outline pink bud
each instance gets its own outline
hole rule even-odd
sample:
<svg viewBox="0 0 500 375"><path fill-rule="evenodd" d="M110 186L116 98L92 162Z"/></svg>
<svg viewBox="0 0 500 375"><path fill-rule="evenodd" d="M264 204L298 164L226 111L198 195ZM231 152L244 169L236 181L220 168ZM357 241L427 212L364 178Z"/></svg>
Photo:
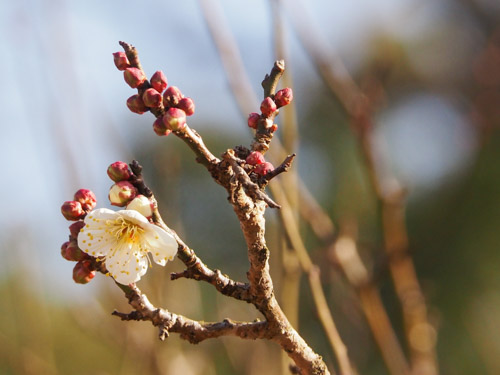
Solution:
<svg viewBox="0 0 500 375"><path fill-rule="evenodd" d="M195 106L194 102L191 98L187 97L185 97L180 100L177 106L177 108L181 109L185 112L187 116L190 116L194 114L195 110Z"/></svg>
<svg viewBox="0 0 500 375"><path fill-rule="evenodd" d="M136 88L143 84L146 80L146 76L145 76L143 71L140 69L132 67L130 67L125 69L124 74L124 78L127 84L132 88Z"/></svg>
<svg viewBox="0 0 500 375"><path fill-rule="evenodd" d="M75 222L69 226L70 234L71 238L73 239L77 239L78 235L85 224L83 221L79 221Z"/></svg>
<svg viewBox="0 0 500 375"><path fill-rule="evenodd" d="M277 110L277 107L275 103L271 98L272 97L266 97L262 102L260 108L262 113L265 117L269 117L272 114Z"/></svg>
<svg viewBox="0 0 500 375"><path fill-rule="evenodd" d="M257 165L254 171L261 176L265 176L268 173L274 170L274 168L272 164L268 162L265 162L262 164Z"/></svg>
<svg viewBox="0 0 500 375"><path fill-rule="evenodd" d="M111 179L116 182L127 180L131 177L132 174L129 168L128 164L122 161L118 161L113 163L107 168L107 173L110 178Z"/></svg>
<svg viewBox="0 0 500 375"><path fill-rule="evenodd" d="M72 221L76 221L80 219L85 215L85 211L84 211L80 202L74 201L65 201L61 207L61 211L63 215L67 220Z"/></svg>
<svg viewBox="0 0 500 375"><path fill-rule="evenodd" d="M171 132L171 130L167 128L164 122L162 117L158 117L153 124L153 129L156 134L160 136L168 136Z"/></svg>
<svg viewBox="0 0 500 375"><path fill-rule="evenodd" d="M110 189L108 198L109 198L111 204L117 206L122 207L127 205L137 194L137 189L130 182L126 181L120 181L113 185Z"/></svg>
<svg viewBox="0 0 500 375"><path fill-rule="evenodd" d="M161 71L156 71L152 77L151 78L150 83L154 89L161 93L166 89L168 82L167 84L167 79L163 72Z"/></svg>
<svg viewBox="0 0 500 375"><path fill-rule="evenodd" d="M250 128L257 129L260 116L258 113L251 113L248 118L248 125Z"/></svg>
<svg viewBox="0 0 500 375"><path fill-rule="evenodd" d="M61 254L66 260L71 261L79 261L84 259L88 257L88 255L81 250L78 246L76 238L72 240L64 243L61 248Z"/></svg>
<svg viewBox="0 0 500 375"><path fill-rule="evenodd" d="M85 189L79 189L75 194L74 196L74 200L80 202L82 206L83 209L88 212L89 211L93 210L96 206L97 200L95 195L91 190Z"/></svg>
<svg viewBox="0 0 500 375"><path fill-rule="evenodd" d="M186 115L184 111L180 109L176 108L169 108L169 109L165 114L163 117L163 121L167 128L171 129L173 131L180 130L184 128L186 123Z"/></svg>
<svg viewBox="0 0 500 375"><path fill-rule="evenodd" d="M130 67L130 64L125 52L115 52L117 53L113 53L114 60L115 66L116 66L118 70L122 71Z"/></svg>
<svg viewBox="0 0 500 375"><path fill-rule="evenodd" d="M285 88L280 90L275 94L274 99L275 102L278 108L282 107L290 103L293 99L293 92L291 88Z"/></svg>
<svg viewBox="0 0 500 375"><path fill-rule="evenodd" d="M145 217L147 218L151 218L153 214L153 204L146 196L142 195L137 195L126 207L127 210L134 210L140 213Z"/></svg>
<svg viewBox="0 0 500 375"><path fill-rule="evenodd" d="M126 103L128 108L133 112L138 114L142 114L149 110L148 109L139 95L136 94L127 99L127 103Z"/></svg>
<svg viewBox="0 0 500 375"><path fill-rule="evenodd" d="M167 88L163 94L164 105L170 107L176 107L181 99L183 98L183 96L180 90L175 86L171 86Z"/></svg>
<svg viewBox="0 0 500 375"><path fill-rule="evenodd" d="M160 106L162 102L162 96L156 89L152 88L147 88L149 89L145 90L142 96L143 101L146 106L152 108L156 108Z"/></svg>
<svg viewBox="0 0 500 375"><path fill-rule="evenodd" d="M246 163L254 166L257 165L264 163L265 163L265 159L263 155L260 152L256 151L252 151L247 157L245 161L246 161Z"/></svg>
<svg viewBox="0 0 500 375"><path fill-rule="evenodd" d="M96 273L95 270L91 270L91 263L88 261L79 261L75 266L73 270L73 279L76 283L85 284L91 281L94 277Z"/></svg>

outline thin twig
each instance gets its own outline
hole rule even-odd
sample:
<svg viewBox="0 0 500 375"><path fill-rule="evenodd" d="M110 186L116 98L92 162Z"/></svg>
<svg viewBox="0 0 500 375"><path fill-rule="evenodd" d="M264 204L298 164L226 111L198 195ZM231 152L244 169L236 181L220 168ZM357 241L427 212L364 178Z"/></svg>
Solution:
<svg viewBox="0 0 500 375"><path fill-rule="evenodd" d="M267 181L269 181L278 175L282 173L287 172L290 168L293 161L296 156L295 152L292 154L287 156L285 159L278 167L271 171L267 173L264 177Z"/></svg>

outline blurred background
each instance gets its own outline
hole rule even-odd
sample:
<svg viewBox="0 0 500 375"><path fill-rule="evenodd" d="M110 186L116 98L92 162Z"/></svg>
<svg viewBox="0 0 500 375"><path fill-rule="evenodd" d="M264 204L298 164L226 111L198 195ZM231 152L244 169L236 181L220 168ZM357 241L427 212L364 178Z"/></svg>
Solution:
<svg viewBox="0 0 500 375"><path fill-rule="evenodd" d="M192 1L130 1L22 0L0 3L0 71L3 77L0 95L0 157L2 161L0 259L0 374L281 374L288 363L275 344L227 338L190 345L174 334L160 343L156 329L146 322L120 322L110 312L130 310L119 288L100 274L86 286L72 282L72 264L60 257L60 245L67 240L69 223L60 214L60 205L81 187L95 191L99 207L110 207L106 195L111 184L105 170L113 161L138 159L145 166L145 176L157 195L164 219L211 268L218 268L236 280L246 280L247 260L244 242L225 192L213 182L182 142L173 136L158 138L152 131L153 116L132 114L124 103L133 93L113 64L112 53L120 50L119 39L136 46L147 75L163 69L169 81L196 101L196 114L189 120L215 155L238 144L250 145L251 137L244 111L259 111L250 100L241 109L228 82L227 71L213 37L214 26L220 31L227 55L235 57L233 46L238 49L246 76L236 71L236 77L262 99L260 83L278 55L287 57L287 84L294 88L294 105L284 109L278 119L278 135L299 154L293 168L335 224L356 226L360 253L377 276L376 283L399 338L404 342L401 310L385 263L376 198L367 181L367 170L344 110L326 83L312 51L322 51L333 68L338 66L338 57L347 68L337 74L352 76L358 85L377 101L373 138L380 160L408 191L406 217L410 251L428 304L429 318L438 333L436 350L441 374L500 374L500 162L500 3L496 0L426 0L282 1ZM329 259L326 247L304 222L300 230L313 261L320 266L329 306L359 374L388 374L352 287ZM252 307L216 294L211 286L188 280L169 281L169 273L183 269L178 260L164 268L154 267L138 284L154 304L194 319L209 321L224 319L251 320L260 317ZM275 212L267 212L267 222L272 272L280 301L297 301L290 311L294 324L313 348L334 368L335 358L319 322L307 283L299 268L287 265L281 225ZM292 118L289 128L281 121Z"/></svg>

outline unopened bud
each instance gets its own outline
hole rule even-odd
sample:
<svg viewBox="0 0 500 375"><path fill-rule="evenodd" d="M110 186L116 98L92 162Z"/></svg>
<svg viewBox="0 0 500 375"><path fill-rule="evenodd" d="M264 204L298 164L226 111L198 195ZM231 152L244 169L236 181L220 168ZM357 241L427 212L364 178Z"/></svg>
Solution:
<svg viewBox="0 0 500 375"><path fill-rule="evenodd" d="M115 52L117 53L113 53L114 61L114 63L118 70L122 71L130 67L130 63L127 57L125 52Z"/></svg>
<svg viewBox="0 0 500 375"><path fill-rule="evenodd" d="M275 103L270 97L266 97L262 102L260 108L262 113L265 117L269 117L272 114L277 110L277 107Z"/></svg>
<svg viewBox="0 0 500 375"><path fill-rule="evenodd" d="M282 107L290 103L293 99L293 92L291 88L285 88L280 90L276 93L274 97L274 101L276 104L278 108Z"/></svg>
<svg viewBox="0 0 500 375"><path fill-rule="evenodd" d="M79 189L75 194L74 196L74 200L79 202L82 206L83 210L87 211L88 212L92 210L96 207L97 201L95 194L90 190L86 189Z"/></svg>
<svg viewBox="0 0 500 375"><path fill-rule="evenodd" d="M76 283L85 284L91 281L94 277L96 273L95 270L91 270L91 263L88 261L79 261L75 266L73 270L73 279Z"/></svg>
<svg viewBox="0 0 500 375"><path fill-rule="evenodd" d="M177 108L182 109L186 114L186 116L190 116L194 114L195 110L195 106L194 101L190 98L189 97L185 97L180 100L177 106Z"/></svg>
<svg viewBox="0 0 500 375"><path fill-rule="evenodd" d="M137 195L126 207L127 210L134 210L140 213L145 217L147 218L151 218L153 214L153 204L150 200L150 199L143 195Z"/></svg>
<svg viewBox="0 0 500 375"><path fill-rule="evenodd" d="M146 106L152 108L156 108L160 106L162 102L162 96L156 89L152 88L147 88L149 89L145 90L142 96L143 101Z"/></svg>
<svg viewBox="0 0 500 375"><path fill-rule="evenodd" d="M154 89L161 93L165 90L168 84L167 82L167 78L166 77L162 71L156 71L153 75L150 80L150 83Z"/></svg>
<svg viewBox="0 0 500 375"><path fill-rule="evenodd" d="M111 180L115 181L116 182L127 180L131 177L132 174L129 168L128 164L122 161L118 161L113 163L108 167L107 172L107 173Z"/></svg>
<svg viewBox="0 0 500 375"><path fill-rule="evenodd" d="M142 70L134 67L130 67L125 69L124 74L124 78L127 84L132 88L136 88L138 87L145 82L147 78Z"/></svg>
<svg viewBox="0 0 500 375"><path fill-rule="evenodd" d="M274 123L270 128L270 130L273 134L278 128L278 125Z"/></svg>
<svg viewBox="0 0 500 375"><path fill-rule="evenodd" d="M265 159L261 152L256 151L252 151L247 157L245 161L246 161L246 163L254 166L257 165L264 163L265 163Z"/></svg>
<svg viewBox="0 0 500 375"><path fill-rule="evenodd" d="M81 230L85 225L84 221L78 221L76 222L75 222L69 226L70 234L71 238L76 240Z"/></svg>
<svg viewBox="0 0 500 375"><path fill-rule="evenodd" d="M88 255L81 250L78 246L76 238L72 240L64 243L61 247L61 254L66 260L71 261L79 261L84 259L88 257Z"/></svg>
<svg viewBox="0 0 500 375"><path fill-rule="evenodd" d="M257 165L255 169L254 168L255 173L259 174L260 176L264 176L268 173L274 170L274 166L270 163L268 162L264 162L264 163Z"/></svg>
<svg viewBox="0 0 500 375"><path fill-rule="evenodd" d="M164 105L167 107L176 107L181 99L183 98L183 96L180 90L175 86L171 86L167 88L163 94Z"/></svg>
<svg viewBox="0 0 500 375"><path fill-rule="evenodd" d="M171 130L167 128L167 127L163 121L163 117L158 117L153 124L153 129L155 133L159 136L168 136L171 132Z"/></svg>
<svg viewBox="0 0 500 375"><path fill-rule="evenodd" d="M130 182L126 181L120 181L113 185L110 189L108 198L109 198L111 204L117 206L121 207L125 206L133 199L134 199L137 194L137 188L133 186Z"/></svg>
<svg viewBox="0 0 500 375"><path fill-rule="evenodd" d="M85 212L80 202L74 201L65 201L61 207L61 212L66 219L70 221L76 221L82 218L85 214Z"/></svg>
<svg viewBox="0 0 500 375"><path fill-rule="evenodd" d="M176 108L169 108L169 109L165 114L163 117L163 121L167 128L171 129L173 131L180 130L184 128L186 123L186 115L184 111L180 109Z"/></svg>
<svg viewBox="0 0 500 375"><path fill-rule="evenodd" d="M248 118L248 125L250 128L257 129L260 116L258 113L250 113L249 117Z"/></svg>
<svg viewBox="0 0 500 375"><path fill-rule="evenodd" d="M128 108L133 112L138 114L142 114L149 110L148 109L144 103L141 97L137 94L136 94L127 99L127 103L126 103Z"/></svg>

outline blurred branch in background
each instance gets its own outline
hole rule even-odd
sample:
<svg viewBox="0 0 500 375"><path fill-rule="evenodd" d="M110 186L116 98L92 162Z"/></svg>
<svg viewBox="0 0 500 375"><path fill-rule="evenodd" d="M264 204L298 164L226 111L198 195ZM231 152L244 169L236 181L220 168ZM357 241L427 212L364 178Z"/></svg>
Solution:
<svg viewBox="0 0 500 375"><path fill-rule="evenodd" d="M118 38L128 38L167 66L190 71L199 110L212 106L212 112L194 119L215 155L235 143L240 120L229 113L234 99L244 117L259 106L249 74L270 58L271 45L277 58L285 58L294 75L296 106L280 110L281 121L271 149L273 161L281 162L286 155L297 152L296 166L269 185L279 192L272 198L291 213L288 227L273 213L267 218L276 290L290 320L331 366L337 360L319 321L310 282L321 280L326 295L322 304L330 309L356 373L370 375L415 373L422 352L428 354L431 375L438 367L433 354L437 348L441 374L498 374L500 322L498 228L500 221L499 168L500 8L495 0L393 1L379 3L283 2L275 0L248 5L217 1L144 3L158 10L138 19L136 11L117 2L80 4L64 1L23 1L2 5L2 42L6 42L1 66L4 73L2 158L7 161L3 197L18 193L22 199L6 199L3 212L4 236L0 236L0 308L0 374L159 374L247 375L287 373L288 357L280 366L276 345L230 338L189 345L174 335L161 344L148 324L124 324L109 317L111 310L128 308L115 289L97 279L90 293L68 283L67 264L50 260L59 245L53 229L60 226L45 204L63 174L73 187L82 177L81 165L108 164L108 157L145 160L147 177L161 198L161 213L212 267L228 270L235 279L244 280L247 264L239 231L231 212L217 209L226 199L198 170L189 153L174 140L166 147L151 136L125 143L131 130L142 135L150 125L127 116L110 68L108 50ZM244 322L255 319L250 305L230 302L206 284L180 280L170 283L166 273L153 269L139 286L157 304L198 320L219 321L228 315ZM168 49L152 42L151 25L159 25L170 12ZM201 27L196 7L205 8L206 22L225 70L220 72L211 52L207 29ZM415 98L431 98L449 106L434 109L419 105ZM221 96L221 72L227 75L234 98ZM305 258L298 257L292 242L308 250ZM30 111L26 111L26 88L30 87ZM83 176L97 184L102 175ZM402 287L392 288L391 273ZM47 277L59 284L49 290ZM210 75L211 85L199 84ZM213 213L208 224L203 212ZM408 251L416 265L407 263ZM218 240L227 235L227 247ZM445 165L453 159L455 170ZM41 321L32 311L42 311ZM433 109L436 121L428 121ZM424 293L429 305L421 303Z"/></svg>
<svg viewBox="0 0 500 375"><path fill-rule="evenodd" d="M436 341L436 330L428 321L426 302L418 280L413 262L408 252L408 241L404 214L405 198L403 190L398 187L394 190L395 177L388 177L388 166L380 165L381 160L372 140L373 122L373 111L378 101L378 97L367 97L356 84L338 58L331 51L312 19L306 19L308 13L305 9L297 7L298 1L290 7L294 26L303 45L307 49L323 78L351 118L353 131L358 141L365 160L370 183L379 205L385 248L388 255L389 266L393 280L402 308L405 324L407 341L410 351L412 374L439 374L435 351Z"/></svg>

